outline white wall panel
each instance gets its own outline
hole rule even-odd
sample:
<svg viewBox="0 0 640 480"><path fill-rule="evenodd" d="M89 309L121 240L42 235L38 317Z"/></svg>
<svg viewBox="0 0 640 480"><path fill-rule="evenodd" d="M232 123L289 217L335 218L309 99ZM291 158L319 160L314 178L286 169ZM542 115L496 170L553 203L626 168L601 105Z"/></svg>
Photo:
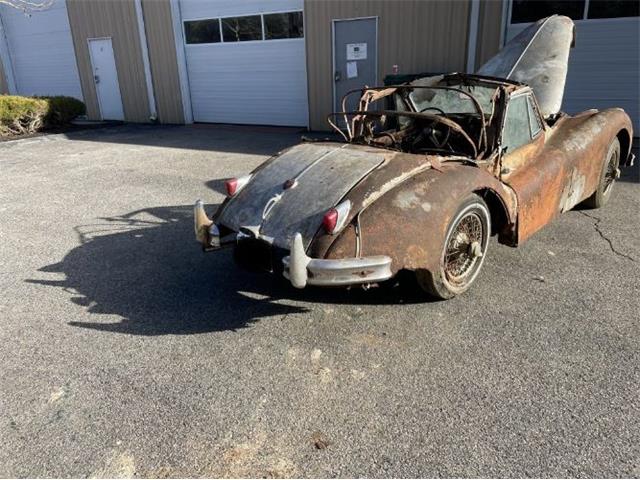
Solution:
<svg viewBox="0 0 640 480"><path fill-rule="evenodd" d="M5 29L18 95L65 95L83 99L65 2L58 0L48 10L33 12L26 16L22 11L0 4L0 12Z"/></svg>
<svg viewBox="0 0 640 480"><path fill-rule="evenodd" d="M238 15L247 15L263 13L289 11L303 11L303 0L194 0L181 0L181 13L183 19L213 18Z"/></svg>

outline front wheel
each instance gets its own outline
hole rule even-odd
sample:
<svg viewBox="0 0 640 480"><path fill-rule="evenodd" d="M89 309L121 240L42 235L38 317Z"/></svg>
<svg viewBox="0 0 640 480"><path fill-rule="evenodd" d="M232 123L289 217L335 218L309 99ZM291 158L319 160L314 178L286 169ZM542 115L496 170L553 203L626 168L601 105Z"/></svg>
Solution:
<svg viewBox="0 0 640 480"><path fill-rule="evenodd" d="M434 272L420 270L416 272L417 282L423 290L432 295L444 299L448 299L464 292L471 286L479 273L486 255L491 231L490 215L488 207L482 198L477 195L473 194L463 202L452 219L447 229L442 248L438 270Z"/></svg>
<svg viewBox="0 0 640 480"><path fill-rule="evenodd" d="M609 200L615 181L619 177L620 155L620 142L616 136L610 144L605 157L600 174L598 185L592 196L588 198L583 202L586 207L595 209L604 206Z"/></svg>

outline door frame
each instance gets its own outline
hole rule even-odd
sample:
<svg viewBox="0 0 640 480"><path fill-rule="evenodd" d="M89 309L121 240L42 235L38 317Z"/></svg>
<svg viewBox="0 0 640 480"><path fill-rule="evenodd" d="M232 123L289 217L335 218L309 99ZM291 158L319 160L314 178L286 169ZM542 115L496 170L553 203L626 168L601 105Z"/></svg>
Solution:
<svg viewBox="0 0 640 480"><path fill-rule="evenodd" d="M337 106L335 74L336 70L335 55L335 23L340 22L358 20L362 20L375 19L375 38L376 46L375 67L376 85L372 86L378 86L379 80L378 62L379 32L379 16L366 16L364 17L358 17L338 19L332 19L331 28L331 37L332 47L331 51L332 55L332 105L331 111L334 112Z"/></svg>
<svg viewBox="0 0 640 480"><path fill-rule="evenodd" d="M104 120L103 111L101 100L96 85L94 76L95 68L93 60L92 52L91 47L91 41L104 40L110 40L114 59L114 63L116 70L116 77L118 80L118 88L120 96L123 113L124 118L124 103L122 100L122 93L120 87L120 82L117 65L115 61L115 52L113 48L113 38L110 36L103 36L101 37L97 37L87 38L87 46L89 54L90 63L91 67L91 78L93 82L94 87L94 91L96 96L99 112L100 120Z"/></svg>

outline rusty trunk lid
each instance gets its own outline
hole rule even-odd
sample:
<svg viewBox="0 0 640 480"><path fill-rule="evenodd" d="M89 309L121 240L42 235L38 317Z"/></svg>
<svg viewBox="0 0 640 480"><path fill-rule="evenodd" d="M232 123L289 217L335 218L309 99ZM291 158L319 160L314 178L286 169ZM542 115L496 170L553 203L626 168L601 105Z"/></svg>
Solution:
<svg viewBox="0 0 640 480"><path fill-rule="evenodd" d="M321 225L324 214L335 205L363 178L384 161L384 155L374 149L347 144L333 143L304 143L289 149L257 171L249 183L225 207L217 218L218 222L237 231L244 227L250 227L262 237L271 239L274 245L288 249L295 232L300 232L306 249ZM295 185L287 189L285 183Z"/></svg>
<svg viewBox="0 0 640 480"><path fill-rule="evenodd" d="M526 28L504 46L502 50L482 66L477 73L481 75L497 77L516 81L528 84L534 92L542 112L545 117L558 113L561 109L568 66L569 51L574 41L574 24L572 20L565 16L554 15L538 21Z"/></svg>

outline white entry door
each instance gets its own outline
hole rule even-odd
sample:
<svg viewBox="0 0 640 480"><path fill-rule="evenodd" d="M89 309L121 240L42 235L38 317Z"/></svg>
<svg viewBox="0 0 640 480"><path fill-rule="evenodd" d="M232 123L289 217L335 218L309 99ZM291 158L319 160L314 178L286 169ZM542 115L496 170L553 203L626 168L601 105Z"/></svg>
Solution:
<svg viewBox="0 0 640 480"><path fill-rule="evenodd" d="M95 86L99 104L102 119L109 120L124 120L123 108L114 55L111 38L104 39L89 39L89 46Z"/></svg>

